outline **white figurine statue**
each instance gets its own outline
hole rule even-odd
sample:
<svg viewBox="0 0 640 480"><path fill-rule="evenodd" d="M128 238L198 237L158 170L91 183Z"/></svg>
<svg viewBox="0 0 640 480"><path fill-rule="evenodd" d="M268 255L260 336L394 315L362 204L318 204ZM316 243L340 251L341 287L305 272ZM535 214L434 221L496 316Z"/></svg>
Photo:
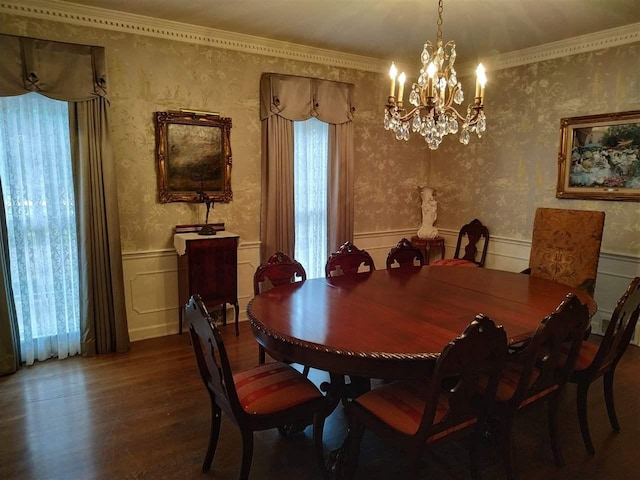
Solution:
<svg viewBox="0 0 640 480"><path fill-rule="evenodd" d="M437 202L434 196L434 191L431 187L425 186L418 186L422 200L422 224L417 233L418 237L422 239L431 239L438 236L438 229L433 226L437 217Z"/></svg>

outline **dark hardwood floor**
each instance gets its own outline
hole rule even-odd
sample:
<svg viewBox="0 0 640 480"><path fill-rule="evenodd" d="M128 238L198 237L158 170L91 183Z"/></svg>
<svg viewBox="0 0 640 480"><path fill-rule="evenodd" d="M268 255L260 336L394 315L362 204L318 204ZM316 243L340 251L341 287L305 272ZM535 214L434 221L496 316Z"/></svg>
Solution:
<svg viewBox="0 0 640 480"><path fill-rule="evenodd" d="M225 417L212 470L204 475L200 470L206 447L209 425L209 399L199 377L187 335L177 335L133 343L128 354L48 361L0 379L0 479L237 479L240 456L240 439L237 429ZM546 411L543 404L526 411L515 421L515 436L518 471L520 480L589 479L623 480L639 478L640 412L640 348L631 345L618 368L615 388L618 414L623 430L618 434L611 433L604 405L601 380L594 384L589 397L590 420L596 452L594 458L586 455L580 434L575 409L575 386L569 385L561 409L561 435L566 467L559 469L553 463L547 434ZM305 432L282 439L276 430L257 433L251 479L321 479L313 457L311 431L309 427ZM405 465L402 454L386 447L370 433L363 440L357 479L404 479ZM447 443L425 456L423 465L424 479L463 479L469 476L465 444ZM234 371L249 367L257 363L257 348L247 323L242 323L239 339L235 337L232 324L223 331ZM327 420L324 441L327 452L338 447L346 434L344 412L340 406ZM484 479L500 479L504 477L495 446L488 442L482 446ZM325 378L324 373L312 370L312 378L319 382Z"/></svg>

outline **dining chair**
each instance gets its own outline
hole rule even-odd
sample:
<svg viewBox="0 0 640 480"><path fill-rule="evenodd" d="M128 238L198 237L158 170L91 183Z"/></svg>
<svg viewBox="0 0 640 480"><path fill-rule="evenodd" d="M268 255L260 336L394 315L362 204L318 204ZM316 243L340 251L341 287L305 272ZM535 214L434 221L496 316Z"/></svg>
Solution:
<svg viewBox="0 0 640 480"><path fill-rule="evenodd" d="M330 255L325 265L325 274L327 278L338 276L344 274L354 274L359 272L360 267L365 266L371 271L375 270L375 265L373 260L369 253L356 247L353 243L347 241L335 252Z"/></svg>
<svg viewBox="0 0 640 480"><path fill-rule="evenodd" d="M407 238L402 238L395 246L391 248L387 256L386 263L386 269L395 268L399 268L409 266L420 266L424 265L424 257L420 249L412 245L412 244Z"/></svg>
<svg viewBox="0 0 640 480"><path fill-rule="evenodd" d="M523 273L551 280L586 291L589 295L593 296L595 288L601 243L604 225L605 213L600 211L576 210L545 208L537 208L534 219L529 266Z"/></svg>
<svg viewBox="0 0 640 480"><path fill-rule="evenodd" d="M515 479L512 433L513 420L518 411L540 400L546 400L548 409L548 423L552 449L555 461L558 466L564 466L558 435L558 414L560 397L574 368L582 340L589 321L588 309L574 294L569 294L561 303L554 312L543 319L530 341L523 347L509 354L499 380L495 402L492 408L492 416L500 422L498 429L501 433L502 456L508 480Z"/></svg>
<svg viewBox="0 0 640 480"><path fill-rule="evenodd" d="M254 295L260 294L280 285L306 280L306 272L303 266L297 261L282 252L276 252L264 263L258 266L254 275L253 281ZM259 364L265 364L265 349L259 344ZM308 373L308 367L305 367L305 377Z"/></svg>
<svg viewBox="0 0 640 480"><path fill-rule="evenodd" d="M595 451L589 429L587 410L587 400L589 387L594 380L603 375L604 396L610 423L614 432L619 432L620 427L615 410L613 391L613 383L616 368L634 334L640 312L640 277L635 277L617 304L605 333L599 345L588 341L583 342L577 360L575 369L570 378L570 382L577 384L577 411L581 431L586 450L590 455L594 455Z"/></svg>
<svg viewBox="0 0 640 480"><path fill-rule="evenodd" d="M336 252L331 253L325 265L325 274L327 278L343 275L359 274L359 269L364 266L370 272L375 270L375 265L373 260L369 253L356 247L351 242L347 241L339 247ZM343 403L347 402L359 395L370 390L371 386L370 379L362 377L353 376L349 376L351 382L345 382L346 392L343 398Z"/></svg>
<svg viewBox="0 0 640 480"><path fill-rule="evenodd" d="M488 405L494 399L498 379L507 351L506 334L501 326L497 326L487 317L479 314L465 329L462 334L447 345L436 360L433 373L423 381L397 381L380 386L354 400L346 409L349 427L345 448L344 459L335 467L344 474L344 478L353 478L357 465L361 440L366 429L370 430L387 442L405 451L408 457L409 474L405 478L417 479L420 457L435 443L469 434L473 437L469 449L472 477L478 479L480 475L476 448L480 439L482 421ZM486 388L480 389L479 378L487 379Z"/></svg>
<svg viewBox="0 0 640 480"><path fill-rule="evenodd" d="M473 266L484 267L488 249L489 237L490 239L488 228L481 223L478 219L474 219L469 223L464 225L459 232L455 251L452 259L441 259L430 264L433 266ZM478 241L483 240L482 248L479 261L476 259L478 252ZM464 249L464 255L460 257L462 241L466 237L467 243Z"/></svg>
<svg viewBox="0 0 640 480"><path fill-rule="evenodd" d="M242 456L239 480L248 479L253 455L253 432L277 427L282 434L284 425L308 425L313 422L313 435L318 465L325 472L322 437L327 408L325 398L313 383L289 365L279 362L269 363L238 373L232 372L220 332L213 322L199 294L191 297L185 309L191 339L200 375L210 396L211 406L211 422L208 446L202 468L204 472L210 469L217 446L223 412L239 427L242 440Z"/></svg>

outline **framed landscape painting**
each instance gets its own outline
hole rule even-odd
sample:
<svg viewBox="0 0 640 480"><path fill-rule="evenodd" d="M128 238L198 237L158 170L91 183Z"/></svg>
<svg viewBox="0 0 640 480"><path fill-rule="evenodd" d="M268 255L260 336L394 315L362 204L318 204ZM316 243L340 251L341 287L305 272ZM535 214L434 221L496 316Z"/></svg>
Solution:
<svg viewBox="0 0 640 480"><path fill-rule="evenodd" d="M615 200L640 201L640 110L617 113L567 118L561 119L561 133L556 198Z"/></svg>
<svg viewBox="0 0 640 480"><path fill-rule="evenodd" d="M231 119L209 114L201 114L179 111L155 112L156 140L156 153L159 199L162 203L179 201L194 202L202 201L200 191L216 202L228 202L232 200L231 181L231 170L232 162L230 140Z"/></svg>

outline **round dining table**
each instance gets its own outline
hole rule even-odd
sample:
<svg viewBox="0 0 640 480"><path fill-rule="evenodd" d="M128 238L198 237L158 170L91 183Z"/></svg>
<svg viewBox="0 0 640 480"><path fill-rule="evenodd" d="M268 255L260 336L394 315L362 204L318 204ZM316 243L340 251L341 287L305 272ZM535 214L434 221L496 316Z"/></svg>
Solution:
<svg viewBox="0 0 640 480"><path fill-rule="evenodd" d="M438 355L451 340L460 334L476 315L483 314L504 327L510 344L515 344L530 338L543 318L554 311L567 295L574 294L587 306L591 316L597 311L595 301L583 291L545 279L519 273L479 268L424 266L381 270L329 278L318 278L279 286L258 295L248 304L247 312L255 338L272 356L338 374L345 374L371 378L400 379L425 378L431 371Z"/></svg>

